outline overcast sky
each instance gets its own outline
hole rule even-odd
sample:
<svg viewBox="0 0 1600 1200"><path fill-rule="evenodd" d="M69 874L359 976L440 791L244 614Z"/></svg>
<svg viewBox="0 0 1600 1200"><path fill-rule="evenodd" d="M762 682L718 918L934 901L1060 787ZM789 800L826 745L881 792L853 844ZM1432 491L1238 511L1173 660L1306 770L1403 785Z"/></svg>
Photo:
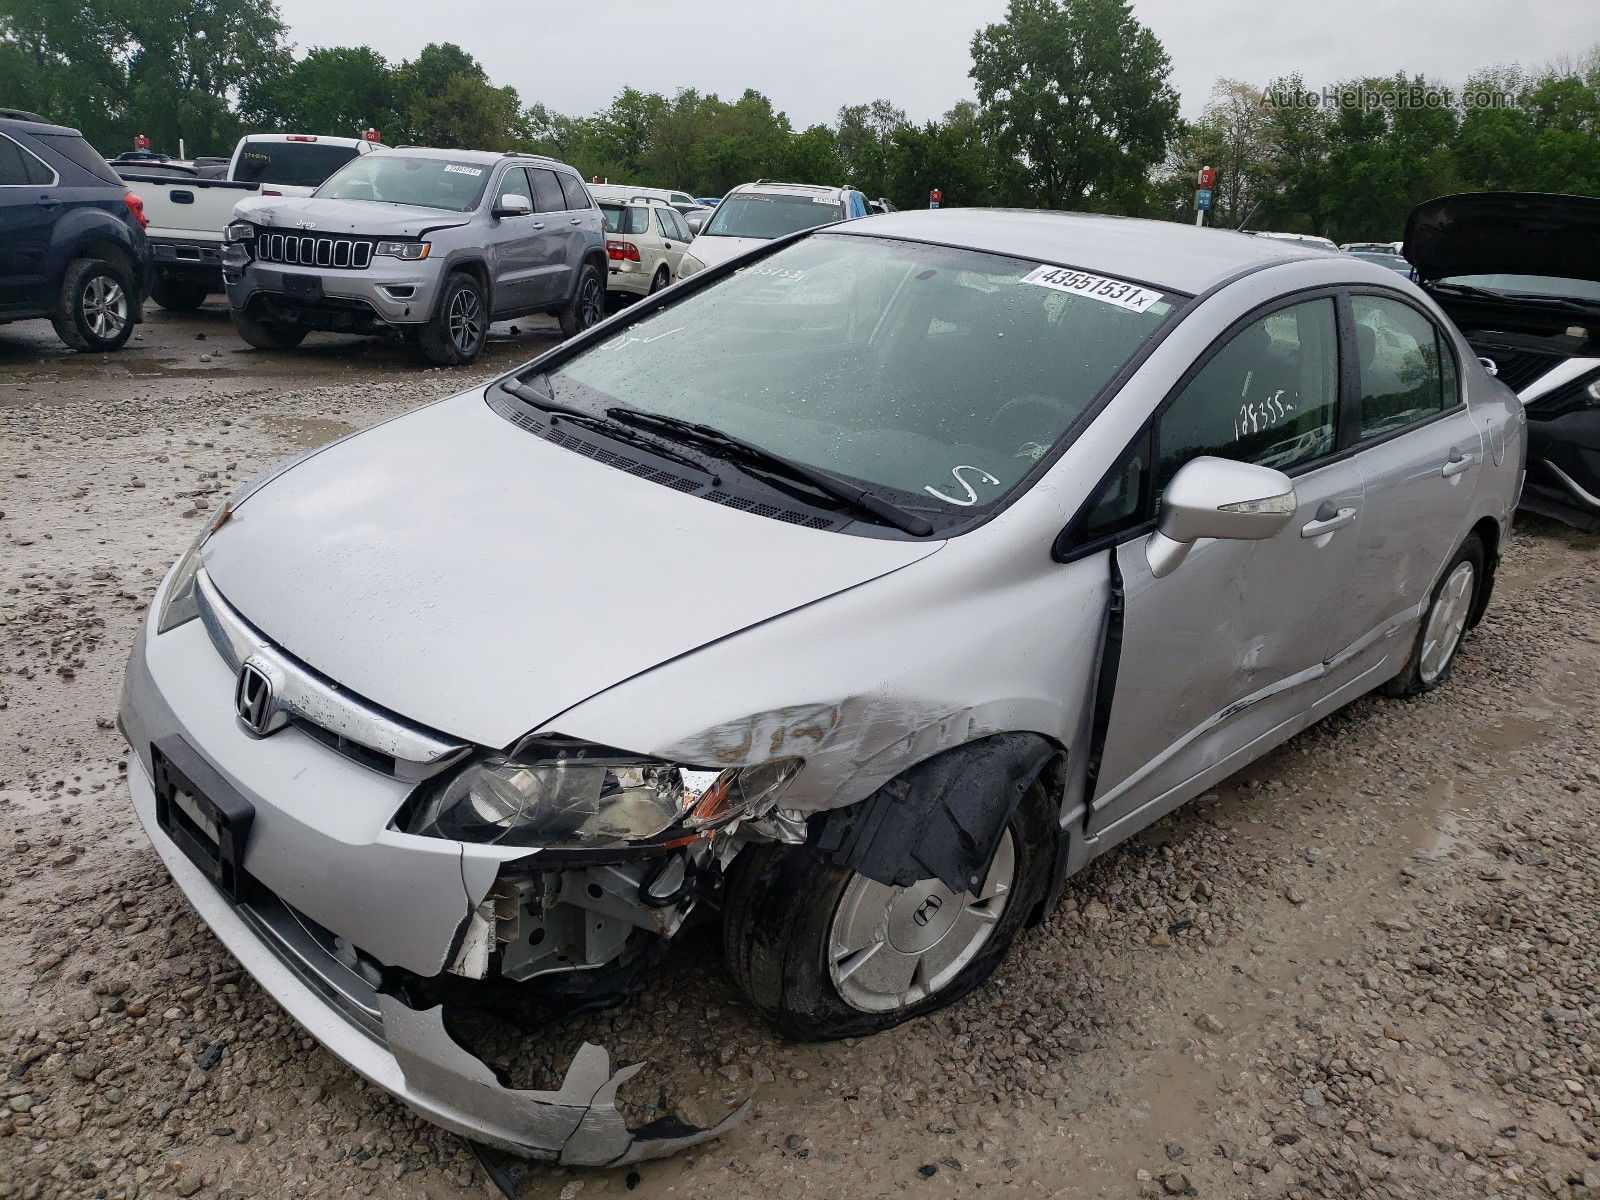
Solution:
<svg viewBox="0 0 1600 1200"><path fill-rule="evenodd" d="M412 56L429 41L454 41L482 60L493 83L515 86L525 104L537 101L569 115L587 115L604 106L624 85L670 94L685 86L734 98L749 86L766 93L797 127L832 121L841 105L883 97L901 106L917 122L933 119L973 92L968 74L972 33L1004 15L1003 0L606 0L277 0L298 53L319 45L368 44L393 61ZM1229 76L1257 84L1298 69L1313 87L1356 76L1420 73L1456 86L1480 66L1516 62L1531 67L1600 43L1600 2L1589 0L1177 0L1134 0L1134 13L1166 45L1186 116L1197 116L1216 77Z"/></svg>

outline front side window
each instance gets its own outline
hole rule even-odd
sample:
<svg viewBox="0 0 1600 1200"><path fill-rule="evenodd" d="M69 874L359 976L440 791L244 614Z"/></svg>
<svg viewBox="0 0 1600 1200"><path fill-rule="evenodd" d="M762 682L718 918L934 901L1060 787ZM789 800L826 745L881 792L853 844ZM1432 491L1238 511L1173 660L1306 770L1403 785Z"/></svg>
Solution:
<svg viewBox="0 0 1600 1200"><path fill-rule="evenodd" d="M240 152L234 177L239 181L316 188L337 171L360 154L354 147L300 142L247 142Z"/></svg>
<svg viewBox="0 0 1600 1200"><path fill-rule="evenodd" d="M315 193L318 198L335 199L412 206L460 212L471 211L477 207L489 179L490 168L483 165L429 157L415 157L386 153L372 153L354 159L328 179Z"/></svg>
<svg viewBox="0 0 1600 1200"><path fill-rule="evenodd" d="M946 526L996 506L1057 444L1127 361L1178 309L1178 296L997 254L829 233L807 238L687 295L580 352L538 384L559 401L599 410L618 405L701 422L791 459L858 481Z"/></svg>
<svg viewBox="0 0 1600 1200"><path fill-rule="evenodd" d="M1356 295L1351 298L1360 382L1360 434L1363 439L1381 436L1434 416L1446 405L1446 386L1441 364L1440 338L1432 322L1406 303L1368 295Z"/></svg>
<svg viewBox="0 0 1600 1200"><path fill-rule="evenodd" d="M1159 418L1157 488L1162 490L1181 466L1196 456L1209 455L1286 470L1332 451L1336 437L1339 383L1337 321L1334 300L1328 297L1291 306L1248 324L1222 347L1169 404Z"/></svg>
<svg viewBox="0 0 1600 1200"><path fill-rule="evenodd" d="M841 204L828 198L786 194L741 193L722 201L702 231L702 235L771 239L841 220L845 215Z"/></svg>

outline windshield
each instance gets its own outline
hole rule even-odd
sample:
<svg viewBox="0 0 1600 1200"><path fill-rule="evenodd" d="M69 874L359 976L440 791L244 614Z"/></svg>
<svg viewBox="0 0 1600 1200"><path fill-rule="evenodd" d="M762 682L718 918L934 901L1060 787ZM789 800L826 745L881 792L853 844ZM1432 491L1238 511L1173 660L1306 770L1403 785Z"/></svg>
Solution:
<svg viewBox="0 0 1600 1200"><path fill-rule="evenodd" d="M1600 301L1600 281L1517 274L1480 274L1448 277L1437 282L1526 296L1568 300Z"/></svg>
<svg viewBox="0 0 1600 1200"><path fill-rule="evenodd" d="M483 165L450 161L446 159L374 153L351 163L328 180L315 194L319 198L366 201L415 206L460 212L476 209L488 178L489 168Z"/></svg>
<svg viewBox="0 0 1600 1200"><path fill-rule="evenodd" d="M1128 283L1008 257L920 244L834 234L809 237L686 296L574 356L539 383L557 402L599 411L616 404L701 422L788 458L852 479L946 526L997 504L1047 453L1135 351L1177 308L1176 298Z"/></svg>
<svg viewBox="0 0 1600 1200"><path fill-rule="evenodd" d="M354 147L298 142L247 142L240 152L234 178L239 181L315 188L342 166L357 156L358 152Z"/></svg>
<svg viewBox="0 0 1600 1200"><path fill-rule="evenodd" d="M1372 251L1353 251L1350 256L1366 261L1374 263L1404 274L1409 274L1411 270L1411 264L1401 256Z"/></svg>
<svg viewBox="0 0 1600 1200"><path fill-rule="evenodd" d="M721 202L702 231L701 235L771 239L841 220L844 215L843 206L830 198L782 194L742 193Z"/></svg>

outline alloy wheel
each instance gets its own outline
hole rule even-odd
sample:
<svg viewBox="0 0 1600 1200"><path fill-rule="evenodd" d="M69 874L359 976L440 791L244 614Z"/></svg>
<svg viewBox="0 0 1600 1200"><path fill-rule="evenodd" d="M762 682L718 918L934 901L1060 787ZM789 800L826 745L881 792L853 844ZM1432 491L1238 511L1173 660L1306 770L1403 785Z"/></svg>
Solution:
<svg viewBox="0 0 1600 1200"><path fill-rule="evenodd" d="M452 343L459 352L470 353L477 345L483 333L482 304L476 292L469 288L462 288L452 297L447 316L448 327Z"/></svg>
<svg viewBox="0 0 1600 1200"><path fill-rule="evenodd" d="M1439 679L1451 660L1463 635L1472 600L1475 571L1472 562L1462 561L1452 571L1441 588L1428 618L1421 649L1419 676L1423 683L1430 684Z"/></svg>
<svg viewBox="0 0 1600 1200"><path fill-rule="evenodd" d="M858 874L851 879L834 914L828 940L829 974L840 998L860 1012L891 1012L913 1005L947 987L974 960L991 937L1010 900L1016 872L1016 854L1011 832L1007 829L983 883L976 893L956 893L937 880L924 880L908 887L891 887Z"/></svg>
<svg viewBox="0 0 1600 1200"><path fill-rule="evenodd" d="M93 276L85 283L80 300L80 308L84 324L96 338L107 340L115 338L126 326L129 316L127 296L122 287L113 277L102 274Z"/></svg>
<svg viewBox="0 0 1600 1200"><path fill-rule="evenodd" d="M603 293L600 281L592 276L585 281L580 299L580 315L582 327L587 328L597 323L604 315Z"/></svg>

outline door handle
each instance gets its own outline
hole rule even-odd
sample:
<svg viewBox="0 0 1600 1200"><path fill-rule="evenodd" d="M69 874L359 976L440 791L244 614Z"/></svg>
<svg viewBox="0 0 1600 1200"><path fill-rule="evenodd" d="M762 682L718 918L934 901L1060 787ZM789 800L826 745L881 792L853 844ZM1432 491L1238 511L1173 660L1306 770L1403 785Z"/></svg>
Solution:
<svg viewBox="0 0 1600 1200"><path fill-rule="evenodd" d="M55 207L59 202L57 199L49 195L41 195L35 203L41 207Z"/></svg>
<svg viewBox="0 0 1600 1200"><path fill-rule="evenodd" d="M582 224L582 219L574 217L570 222L573 226L577 226Z"/></svg>
<svg viewBox="0 0 1600 1200"><path fill-rule="evenodd" d="M534 222L531 227L536 230L545 228L545 223L541 221L539 222Z"/></svg>
<svg viewBox="0 0 1600 1200"><path fill-rule="evenodd" d="M1447 478L1452 477L1466 471L1477 462L1477 456L1463 453L1458 449L1452 448L1449 459L1441 469L1441 475Z"/></svg>
<svg viewBox="0 0 1600 1200"><path fill-rule="evenodd" d="M1334 509L1331 504L1326 503L1317 510L1317 517L1303 526L1301 530L1301 538L1316 538L1351 524L1356 520L1357 512L1356 507L1345 507Z"/></svg>

